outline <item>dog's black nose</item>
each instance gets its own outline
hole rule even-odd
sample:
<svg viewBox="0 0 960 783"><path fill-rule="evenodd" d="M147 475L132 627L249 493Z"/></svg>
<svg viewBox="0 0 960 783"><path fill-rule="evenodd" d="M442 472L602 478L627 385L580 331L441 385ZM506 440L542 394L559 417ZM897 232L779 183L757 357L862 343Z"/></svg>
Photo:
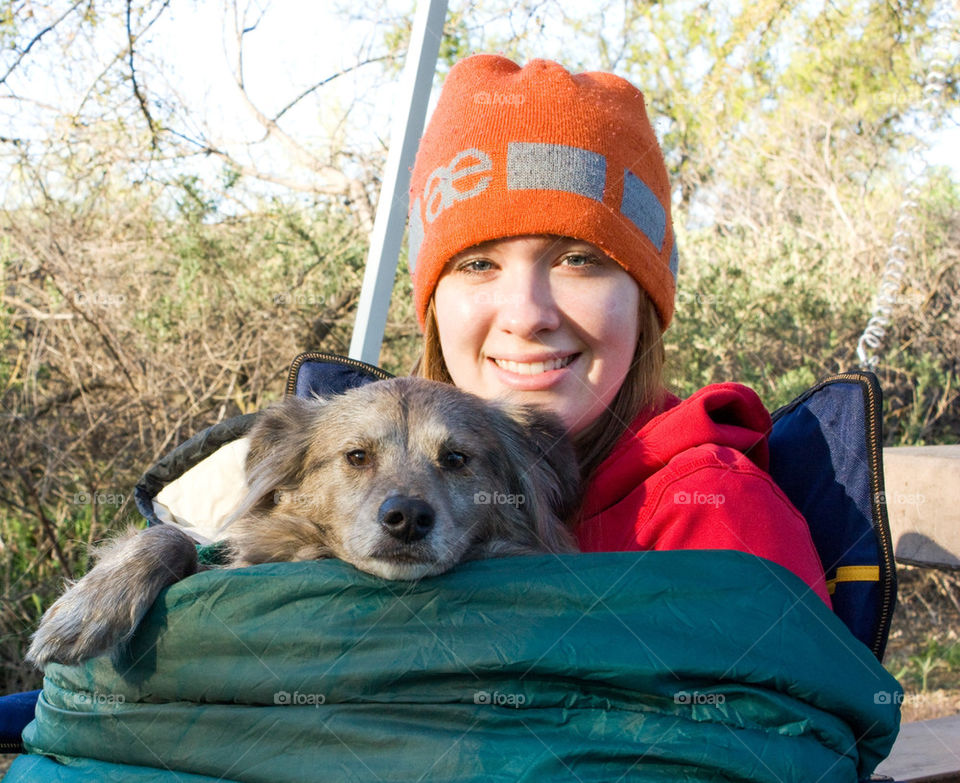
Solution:
<svg viewBox="0 0 960 783"><path fill-rule="evenodd" d="M378 521L394 538L407 543L419 540L425 537L434 525L434 510L429 504L420 499L404 496L393 496L384 501L380 508Z"/></svg>

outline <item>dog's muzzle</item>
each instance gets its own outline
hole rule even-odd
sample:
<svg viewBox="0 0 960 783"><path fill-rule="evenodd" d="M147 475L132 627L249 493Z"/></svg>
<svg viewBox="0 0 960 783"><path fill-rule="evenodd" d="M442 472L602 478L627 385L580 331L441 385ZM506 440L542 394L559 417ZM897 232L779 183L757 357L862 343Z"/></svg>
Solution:
<svg viewBox="0 0 960 783"><path fill-rule="evenodd" d="M405 496L393 496L384 501L379 510L378 519L379 524L394 538L404 543L410 543L424 539L434 526L435 518L435 512L431 505L421 499Z"/></svg>

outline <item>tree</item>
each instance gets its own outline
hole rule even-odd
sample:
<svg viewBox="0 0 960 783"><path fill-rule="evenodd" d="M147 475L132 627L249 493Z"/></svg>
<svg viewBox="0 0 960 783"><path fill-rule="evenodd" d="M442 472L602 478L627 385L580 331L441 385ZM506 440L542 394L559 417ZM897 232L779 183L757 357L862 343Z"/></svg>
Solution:
<svg viewBox="0 0 960 783"><path fill-rule="evenodd" d="M255 97L250 88L248 50L267 13L254 4L233 0L225 8L222 20L234 101L245 114L245 121L225 129L193 98L181 95L171 77L176 68L165 45L175 33L173 26L194 23L205 6L171 8L170 0L134 0L102 5L78 1L61 10L28 2L5 4L0 31L7 44L0 69L0 98L4 98L6 127L18 130L0 137L0 164L19 175L19 188L8 188L6 196L18 205L40 196L33 188L57 192L52 180L68 179L76 187L93 166L126 183L154 182L179 183L185 177L200 175L208 189L219 183L220 194L238 202L241 210L252 207L237 186L240 181L255 183L249 191L255 195L302 194L321 202L346 204L357 215L361 229L370 230L382 149L358 148L345 143L338 129L350 120L351 105L339 110L319 100L330 84L372 64L392 62L398 52L359 50L353 62L329 73L311 73L309 83L292 84ZM302 138L285 124L297 112L313 112L324 117L327 137ZM80 170L61 171L58 165L80 166Z"/></svg>

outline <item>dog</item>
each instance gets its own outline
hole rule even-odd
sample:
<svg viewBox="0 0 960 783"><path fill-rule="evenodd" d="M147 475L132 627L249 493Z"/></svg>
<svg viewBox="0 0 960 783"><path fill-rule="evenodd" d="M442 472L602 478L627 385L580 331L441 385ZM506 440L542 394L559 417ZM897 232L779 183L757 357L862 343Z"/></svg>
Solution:
<svg viewBox="0 0 960 783"><path fill-rule="evenodd" d="M249 433L250 445L245 464L248 493L224 524L228 568L262 563L340 558L363 571L390 580L413 580L440 574L465 561L493 557L577 551L570 528L579 500L579 472L575 454L558 417L533 406L485 401L449 384L407 377L375 382L327 398L288 398L261 413ZM94 569L74 584L44 613L26 658L41 670L51 662L72 664L122 648L162 589L199 571L195 542L175 525L159 525L142 530L132 529L96 550Z"/></svg>

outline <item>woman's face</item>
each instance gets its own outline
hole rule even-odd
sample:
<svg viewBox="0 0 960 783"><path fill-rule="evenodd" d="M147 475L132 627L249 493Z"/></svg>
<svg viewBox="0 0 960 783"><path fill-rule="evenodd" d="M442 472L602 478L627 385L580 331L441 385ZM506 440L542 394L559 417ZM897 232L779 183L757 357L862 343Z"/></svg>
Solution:
<svg viewBox="0 0 960 783"><path fill-rule="evenodd" d="M456 386L488 399L510 396L514 401L537 404L558 414L571 434L576 434L594 421L614 398L630 367L639 332L639 287L631 276L597 247L585 241L545 236L522 236L487 242L463 251L446 264L435 291L435 311L443 358Z"/></svg>

